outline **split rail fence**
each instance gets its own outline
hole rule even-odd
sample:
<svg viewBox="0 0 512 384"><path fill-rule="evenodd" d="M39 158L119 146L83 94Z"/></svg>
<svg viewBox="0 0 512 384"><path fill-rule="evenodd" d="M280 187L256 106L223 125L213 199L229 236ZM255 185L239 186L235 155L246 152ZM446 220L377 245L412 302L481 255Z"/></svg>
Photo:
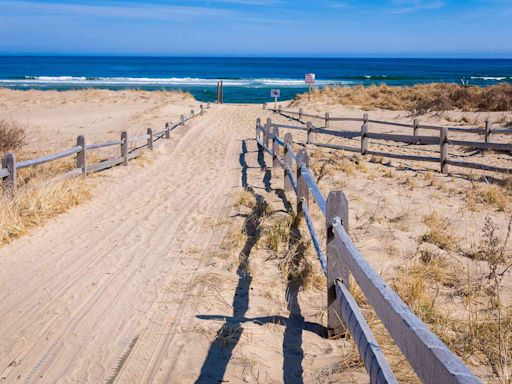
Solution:
<svg viewBox="0 0 512 384"><path fill-rule="evenodd" d="M97 172L105 170L121 164L128 165L129 160L139 157L141 153L140 150L146 147L153 151L153 143L161 138L170 139L170 133L176 128L183 125L190 120L205 113L203 106L200 104L200 110L197 115L192 109L189 116L181 115L180 121L174 124L166 123L163 131L155 132L150 128L147 129L147 133L143 135L132 137L129 136L126 130L121 133L120 140L116 140L99 143L87 144L84 135L77 136L77 145L73 147L54 154L42 156L34 159L17 162L15 153L6 153L2 159L2 166L0 173L4 192L8 192L14 194L16 190L18 170L26 168L40 165L76 155L76 167L71 170L56 177L50 181L59 181L82 175L85 176L89 173ZM92 164L87 163L87 153L91 151L116 146L120 146L120 156ZM145 143L130 150L129 145L134 143Z"/></svg>
<svg viewBox="0 0 512 384"><path fill-rule="evenodd" d="M349 205L343 191L332 191L326 199L320 190L309 167L308 155L304 148L295 153L292 146L293 140L291 133L287 133L282 139L279 135L280 126L271 123L270 118L263 127L259 118L256 123L256 138L259 151L264 151L272 156L274 172L281 167L284 171L284 192L294 191L297 198L297 212L303 216L327 281L328 329L331 336L340 335L348 331L352 336L367 370L372 383L396 383L397 381L377 341L349 289L350 275L356 281L367 300L419 378L425 383L437 384L464 383L481 383L466 366L408 307L368 263L349 237ZM326 246L324 251L316 231L310 211L310 194L325 218Z"/></svg>
<svg viewBox="0 0 512 384"><path fill-rule="evenodd" d="M512 129L493 129L491 121L487 119L484 128L448 127L422 124L415 118L412 124L370 119L366 112L362 118L348 117L331 117L328 112L323 116L304 113L302 109L295 111L283 110L280 105L277 109L270 110L304 125L298 126L279 124L272 124L277 127L307 131L307 144L334 149L356 152L362 155L369 155L413 161L440 163L440 169L442 173L449 173L449 165L458 167L469 168L485 171L509 174L512 173L512 169L485 164L450 159L449 146L466 147L483 151L489 150L512 153L512 143L496 143L491 141L493 135L512 135ZM439 156L421 156L369 150L370 139L381 141L390 141L415 145L439 145ZM360 147L322 143L316 140L317 134L321 134L348 139L360 138ZM370 132L370 124L389 126L412 129L413 135L380 133ZM336 130L330 129L330 122L358 122L362 123L360 131L342 130ZM482 135L484 141L477 141L459 140L452 138L452 133L470 133ZM319 119L324 121L324 127L315 127L310 121L304 122L303 118ZM437 136L430 136L420 135L420 130L425 130L439 132ZM266 109L266 103L262 106Z"/></svg>

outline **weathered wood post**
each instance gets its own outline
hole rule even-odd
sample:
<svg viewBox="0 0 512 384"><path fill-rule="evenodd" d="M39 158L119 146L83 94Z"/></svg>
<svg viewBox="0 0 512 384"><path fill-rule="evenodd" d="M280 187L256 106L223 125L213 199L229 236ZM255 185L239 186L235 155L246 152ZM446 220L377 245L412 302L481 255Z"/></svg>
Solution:
<svg viewBox="0 0 512 384"><path fill-rule="evenodd" d="M263 141L264 145L268 148L270 147L269 143L270 139L270 131L272 128L272 120L273 119L269 118L267 119L267 123L264 128L264 136Z"/></svg>
<svg viewBox="0 0 512 384"><path fill-rule="evenodd" d="M336 279L340 279L345 286L349 288L350 278L349 270L339 248L335 245L333 229L334 218L339 218L346 232L349 232L348 202L343 192L339 191L331 191L327 200L326 229L327 271L327 297L328 313L327 326L330 337L342 335L346 332L347 328L342 320L340 305L340 301L336 299L336 289L335 285Z"/></svg>
<svg viewBox="0 0 512 384"><path fill-rule="evenodd" d="M330 116L328 112L326 113L325 114L325 128L329 128L330 124L329 122L330 120Z"/></svg>
<svg viewBox="0 0 512 384"><path fill-rule="evenodd" d="M308 121L307 124L307 144L311 144L312 142L312 133L313 129L312 127L312 123Z"/></svg>
<svg viewBox="0 0 512 384"><path fill-rule="evenodd" d="M292 171L293 160L290 150L289 152L288 143L291 147L293 141L291 133L286 133L284 137L284 167L285 165L284 174L284 192L291 191L293 188L291 181L287 173L287 168L291 173Z"/></svg>
<svg viewBox="0 0 512 384"><path fill-rule="evenodd" d="M368 132L369 126L368 119L368 115L366 112L363 117L363 124L361 128L361 155L365 155L368 149Z"/></svg>
<svg viewBox="0 0 512 384"><path fill-rule="evenodd" d="M170 137L170 128L171 122L166 122L165 127L165 139L169 139Z"/></svg>
<svg viewBox="0 0 512 384"><path fill-rule="evenodd" d="M261 152L262 150L262 148L258 141L258 140L261 136L261 120L262 119L258 118L256 120L256 134L257 146L258 152Z"/></svg>
<svg viewBox="0 0 512 384"><path fill-rule="evenodd" d="M255 132L255 136L257 144L258 150L259 151L261 150L260 146L258 142L259 137L260 133L261 120L259 117L256 119Z"/></svg>
<svg viewBox="0 0 512 384"><path fill-rule="evenodd" d="M121 157L123 157L124 161L123 160L123 165L127 166L128 164L128 145L129 147L128 135L127 131L123 131L121 134L121 142L122 140L121 149Z"/></svg>
<svg viewBox="0 0 512 384"><path fill-rule="evenodd" d="M192 108L190 114L191 112L191 116L194 116L195 114L194 108L193 110Z"/></svg>
<svg viewBox="0 0 512 384"><path fill-rule="evenodd" d="M485 143L489 143L492 130L492 123L490 119L488 118L486 118L485 125L485 131L484 135Z"/></svg>
<svg viewBox="0 0 512 384"><path fill-rule="evenodd" d="M440 157L441 173L445 173L444 174L448 173L448 169L449 169L447 162L448 158L448 128L444 127L440 129Z"/></svg>
<svg viewBox="0 0 512 384"><path fill-rule="evenodd" d="M309 158L306 149L302 148L297 154L297 207L296 211L299 215L303 210L302 208L304 204L309 208L309 189L306 182L302 176L302 167L303 165L307 167L309 166Z"/></svg>
<svg viewBox="0 0 512 384"><path fill-rule="evenodd" d="M87 175L86 156L86 141L84 136L80 134L77 138L77 146L81 146L82 150L81 151L77 153L76 162L76 168L82 170L82 175L85 176Z"/></svg>
<svg viewBox="0 0 512 384"><path fill-rule="evenodd" d="M265 101L263 104L263 109L265 110L267 108L267 104Z"/></svg>
<svg viewBox="0 0 512 384"><path fill-rule="evenodd" d="M204 115L204 109L202 103L200 106L200 113L199 113L201 116Z"/></svg>
<svg viewBox="0 0 512 384"><path fill-rule="evenodd" d="M147 134L148 138L147 141L147 145L150 150L153 150L153 132L152 128L148 128L147 130Z"/></svg>
<svg viewBox="0 0 512 384"><path fill-rule="evenodd" d="M6 168L10 174L2 178L2 183L4 192L9 193L14 193L16 187L17 177L16 161L16 157L15 153L6 153L2 159L2 168Z"/></svg>
<svg viewBox="0 0 512 384"><path fill-rule="evenodd" d="M217 92L216 103L219 104L220 104L220 81L218 81L217 84Z"/></svg>
<svg viewBox="0 0 512 384"><path fill-rule="evenodd" d="M278 161L280 149L280 146L277 140L279 136L279 127L273 125L272 151L273 155L273 168L275 169L279 167L280 165L279 161Z"/></svg>
<svg viewBox="0 0 512 384"><path fill-rule="evenodd" d="M279 104L278 109L279 114L282 114L282 105L280 105Z"/></svg>
<svg viewBox="0 0 512 384"><path fill-rule="evenodd" d="M418 145L419 141L417 138L419 135L419 119L415 118L413 122L413 135L416 139L415 142L416 145L417 143Z"/></svg>
<svg viewBox="0 0 512 384"><path fill-rule="evenodd" d="M183 115L180 116L181 124L183 127L185 123L185 116Z"/></svg>
<svg viewBox="0 0 512 384"><path fill-rule="evenodd" d="M301 107L299 110L299 120L302 120L303 116L303 110Z"/></svg>

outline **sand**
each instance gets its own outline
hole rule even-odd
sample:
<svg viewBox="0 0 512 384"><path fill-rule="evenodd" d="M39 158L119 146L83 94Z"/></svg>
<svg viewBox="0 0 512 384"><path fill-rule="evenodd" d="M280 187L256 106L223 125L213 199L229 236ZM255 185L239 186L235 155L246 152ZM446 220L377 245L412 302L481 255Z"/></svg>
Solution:
<svg viewBox="0 0 512 384"><path fill-rule="evenodd" d="M0 249L0 382L168 383L225 382L271 383L303 381L307 383L369 382L363 367L354 362L354 348L350 341L325 339L325 291L315 288L296 290L289 286L281 273L277 256L258 241L259 232L264 232L270 219L282 216L296 203L292 195L282 196L283 176L281 170L272 170L269 156L258 156L254 140L256 117L288 121L256 105L213 105L207 114L174 131L170 140L160 141L148 164L134 164L109 170L96 179L92 199ZM436 175L437 185L428 185L423 176L429 169L415 164L407 169L396 162L385 164L367 163L367 170L357 169L350 175L334 170L319 181L323 192L342 188L350 200L351 233L366 258L387 280L414 255L425 227L421 217L436 208L458 221L451 227L476 243L488 210L503 231L509 214L484 205L479 212L468 212L463 192L473 182L467 178ZM34 140L29 144L35 150L42 141L56 146L74 139L78 133L99 140L128 128L135 134L150 126L157 127L199 105L194 100L171 94L128 91L18 92L2 90L0 94L0 114L27 123ZM257 217L258 226L253 234L246 221L255 212L235 204L244 189L273 208L271 217ZM316 153L312 146L314 168L330 153ZM313 205L312 207L320 233L323 220ZM409 175L418 185L411 190L405 180ZM247 234L239 244L232 245L245 228ZM404 213L404 222L391 220ZM56 132L64 137L55 141ZM391 169L393 177L385 176Z"/></svg>
<svg viewBox="0 0 512 384"><path fill-rule="evenodd" d="M233 196L241 190L241 141L253 137L255 118L260 115L260 107L243 107L215 106L203 117L174 132L171 140L160 143L150 166L132 166L110 170L98 183L91 200L0 250L0 377L7 382L115 382L124 383L147 382L212 382L212 377L221 377L232 382L281 382L283 375L283 335L287 328L269 321L262 323L256 319L268 316L288 316L285 298L285 285L275 264L264 268L265 259L255 260L253 270L259 271L250 288L250 306L243 324L244 332L230 359L217 356L215 334L233 310L243 304L233 303L238 282L236 266L238 251L223 251L222 242L233 226L243 224L244 218L230 220L233 210ZM338 342L327 340L312 332L304 331L302 346L305 356L304 376L311 382L320 369L339 360ZM250 142L249 166L256 168L254 182L262 184L254 150L254 142ZM53 124L44 125L34 112L29 123L40 125L40 132L51 131ZM124 116L108 127L109 131L120 130L130 114L123 112ZM289 346L287 341L287 361L299 354L301 344ZM74 120L72 107L67 118L73 128L82 123ZM133 114L146 107L131 108ZM299 368L295 367L287 374L295 374ZM157 119L163 121L166 117L163 112ZM214 317L201 320L202 315Z"/></svg>

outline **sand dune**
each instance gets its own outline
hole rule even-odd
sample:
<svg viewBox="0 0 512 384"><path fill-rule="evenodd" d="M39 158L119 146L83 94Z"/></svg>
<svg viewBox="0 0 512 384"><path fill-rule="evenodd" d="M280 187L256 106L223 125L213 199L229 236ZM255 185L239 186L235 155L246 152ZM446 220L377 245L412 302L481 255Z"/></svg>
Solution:
<svg viewBox="0 0 512 384"><path fill-rule="evenodd" d="M92 199L0 249L0 379L6 382L205 383L215 382L292 383L368 382L367 376L350 339L332 340L325 339L325 292L317 261L310 249L305 250L310 287L297 286L283 275L283 262L295 240L279 234L281 224L293 217L294 196L282 194L283 171L272 169L270 156L258 154L254 139L256 118L289 121L256 105L213 105L207 114L174 131L170 140L160 140L148 164L135 163L108 171L93 179L95 186ZM487 215L491 216L504 237L512 204L507 194L501 208L479 199L469 208L466 192L483 186L474 173L447 176L432 172L438 164L407 164L398 160L383 164L310 147L311 164L323 193L342 188L350 200L351 234L364 256L389 282L409 271L407 265L416 265L418 252L426 246L421 239L426 230L424 217L434 210L449 216L456 251L432 247L455 285L435 291L436 307L464 319L464 307L454 293L464 281L454 279L461 270L466 276L483 272L483 263L462 256L480 243ZM29 93L6 91L10 99L2 98L0 114L13 118L26 118L33 135L49 142L58 130L70 141L83 129L89 137L115 136L128 125L134 134L148 126L157 126L199 104L191 99L160 93L146 101L146 93L90 91L63 93ZM395 369L402 370L403 362L395 348L383 346ZM106 116L103 122L84 126L97 107ZM509 161L504 154L477 155L483 161ZM487 380L493 379L489 367L475 364L477 373ZM322 238L323 218L313 204L311 208ZM511 287L508 279L504 285L504 303L509 306ZM377 116L388 119L396 118L396 112L376 111ZM332 107L333 114L351 113L356 110ZM276 250L270 239L272 231L278 236ZM324 108L325 104L312 104L311 110ZM37 151L37 139L28 148ZM400 373L402 381L408 381L410 376ZM54 125L50 111L57 114ZM296 130L293 137L304 139Z"/></svg>

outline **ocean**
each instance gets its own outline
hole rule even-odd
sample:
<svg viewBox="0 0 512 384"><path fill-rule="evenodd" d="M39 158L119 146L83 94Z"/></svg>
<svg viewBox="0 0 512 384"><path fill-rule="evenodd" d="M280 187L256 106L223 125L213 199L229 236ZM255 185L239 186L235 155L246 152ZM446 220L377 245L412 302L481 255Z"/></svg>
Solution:
<svg viewBox="0 0 512 384"><path fill-rule="evenodd" d="M169 90L179 89L190 92L200 101L214 101L216 96L216 85L218 80L224 80L224 103L259 103L271 100L270 89L281 89L281 100L292 99L296 94L308 91L303 77L308 73L316 73L316 86L335 85L352 86L362 84L410 85L423 83L444 82L461 84L463 80L471 85L486 86L503 82L512 83L512 59L440 59L350 58L252 58L148 57L104 57L0 56L0 86L18 89L49 89L62 90L87 88Z"/></svg>

